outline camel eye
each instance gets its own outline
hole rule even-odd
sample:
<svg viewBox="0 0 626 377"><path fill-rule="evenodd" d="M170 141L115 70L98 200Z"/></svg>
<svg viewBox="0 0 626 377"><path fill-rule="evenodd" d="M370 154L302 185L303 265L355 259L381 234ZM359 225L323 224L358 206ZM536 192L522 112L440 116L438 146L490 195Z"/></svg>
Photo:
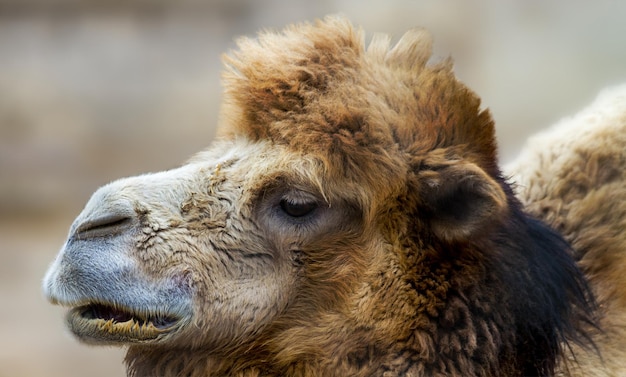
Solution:
<svg viewBox="0 0 626 377"><path fill-rule="evenodd" d="M292 217L297 217L295 218L303 217L311 213L318 207L317 203L313 202L297 202L287 199L282 199L280 202L280 207L284 213Z"/></svg>

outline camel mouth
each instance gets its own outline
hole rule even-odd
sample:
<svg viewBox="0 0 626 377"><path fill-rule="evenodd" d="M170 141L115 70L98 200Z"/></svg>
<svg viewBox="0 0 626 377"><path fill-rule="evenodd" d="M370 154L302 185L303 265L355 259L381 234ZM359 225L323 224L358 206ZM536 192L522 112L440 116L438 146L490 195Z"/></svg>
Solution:
<svg viewBox="0 0 626 377"><path fill-rule="evenodd" d="M146 311L134 310L107 304L95 303L91 303L71 309L66 318L70 330L78 337L88 342L95 343L134 343L156 341L168 334L174 332L182 324L182 317L169 313L165 314Z"/></svg>

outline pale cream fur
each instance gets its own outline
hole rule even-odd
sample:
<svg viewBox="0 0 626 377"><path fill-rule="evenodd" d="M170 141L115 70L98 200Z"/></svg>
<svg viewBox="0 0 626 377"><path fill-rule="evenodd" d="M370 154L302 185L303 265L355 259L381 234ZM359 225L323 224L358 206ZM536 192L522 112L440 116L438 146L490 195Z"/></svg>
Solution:
<svg viewBox="0 0 626 377"><path fill-rule="evenodd" d="M599 329L592 331L596 349L590 345L586 347L574 346L574 354L563 367L563 374L578 377L616 377L626 375L626 93L626 84L603 91L592 105L572 117L563 120L553 127L530 138L520 156L506 168L516 182L518 195L528 210L554 227L573 245L575 256L590 280L599 304Z"/></svg>

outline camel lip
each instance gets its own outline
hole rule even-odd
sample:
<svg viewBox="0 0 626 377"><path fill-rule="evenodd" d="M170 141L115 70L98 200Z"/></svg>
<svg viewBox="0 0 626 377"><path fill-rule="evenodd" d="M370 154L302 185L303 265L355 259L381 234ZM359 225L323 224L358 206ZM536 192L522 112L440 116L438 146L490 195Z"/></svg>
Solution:
<svg viewBox="0 0 626 377"><path fill-rule="evenodd" d="M89 320L95 320L100 319L107 320L111 320L115 323L127 322L131 320L143 325L149 323L160 329L165 329L170 328L177 323L179 319L175 316L171 314L164 314L138 313L135 311L99 303L92 303L76 308L82 318Z"/></svg>
<svg viewBox="0 0 626 377"><path fill-rule="evenodd" d="M141 343L157 341L169 334L176 332L182 325L185 319L182 315L171 313L162 313L155 310L145 310L133 309L105 303L94 302L80 305L70 309L66 317L66 322L71 331L79 338L89 343L97 344L102 343L112 344Z"/></svg>

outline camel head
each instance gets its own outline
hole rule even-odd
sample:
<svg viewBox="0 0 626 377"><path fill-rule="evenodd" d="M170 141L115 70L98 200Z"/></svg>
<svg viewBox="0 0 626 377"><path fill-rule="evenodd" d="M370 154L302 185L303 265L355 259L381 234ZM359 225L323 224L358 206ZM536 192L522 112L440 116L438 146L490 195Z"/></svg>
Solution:
<svg viewBox="0 0 626 377"><path fill-rule="evenodd" d="M450 61L429 64L431 39L421 30L410 31L391 48L387 36L375 36L366 48L362 34L343 19L329 18L314 24L305 24L239 41L239 50L226 57L225 94L218 141L177 169L118 180L97 190L70 229L68 239L45 277L44 290L50 301L68 308L67 325L78 338L86 343L129 345L128 362L132 368L160 375L172 370L185 375L202 368L225 374L249 368L278 374L316 375L371 373L383 363L392 369L402 355L424 371L465 369L460 375L486 375L484 371L539 370L552 366L560 341L574 326L576 308L585 308L584 283L559 236L526 218L498 170L493 122L475 94L454 78Z"/></svg>

